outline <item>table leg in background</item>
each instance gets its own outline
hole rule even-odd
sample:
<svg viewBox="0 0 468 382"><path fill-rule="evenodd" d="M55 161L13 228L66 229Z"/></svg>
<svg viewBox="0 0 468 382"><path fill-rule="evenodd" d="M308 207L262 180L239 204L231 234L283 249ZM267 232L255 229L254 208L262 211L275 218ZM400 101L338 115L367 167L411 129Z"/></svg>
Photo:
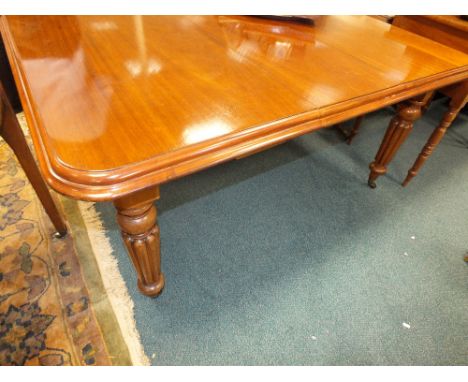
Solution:
<svg viewBox="0 0 468 382"><path fill-rule="evenodd" d="M440 123L434 131L427 142L413 165L409 171L406 178L403 183L404 187L410 182L412 178L416 176L420 169L444 136L447 130L455 119L460 111L466 104L468 100L468 82L464 82L451 87L452 91L449 93L452 97L449 106L449 110L444 115Z"/></svg>

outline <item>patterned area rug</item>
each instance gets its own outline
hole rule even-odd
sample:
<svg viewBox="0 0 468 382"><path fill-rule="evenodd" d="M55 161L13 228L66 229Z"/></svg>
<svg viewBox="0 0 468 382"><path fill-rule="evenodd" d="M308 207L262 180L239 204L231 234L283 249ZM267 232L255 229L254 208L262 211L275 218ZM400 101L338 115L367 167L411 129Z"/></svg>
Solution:
<svg viewBox="0 0 468 382"><path fill-rule="evenodd" d="M63 239L52 238L54 229L14 155L4 141L0 139L0 365L127 365L148 363L139 343L138 334L134 328L132 312L116 312L116 306L123 305L133 308L122 282L118 291L106 288L106 284L111 286L120 277L112 260L111 249L100 230L98 218L93 213L93 204L75 201L55 195L70 228L69 234ZM107 259L105 265L96 258L95 253ZM103 269L109 279L103 280Z"/></svg>

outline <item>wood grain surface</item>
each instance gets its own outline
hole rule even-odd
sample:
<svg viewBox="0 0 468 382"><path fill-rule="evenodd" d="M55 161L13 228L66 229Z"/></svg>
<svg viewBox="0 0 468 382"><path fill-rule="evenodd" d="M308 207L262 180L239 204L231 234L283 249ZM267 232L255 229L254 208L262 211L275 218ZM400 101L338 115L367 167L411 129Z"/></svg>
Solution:
<svg viewBox="0 0 468 382"><path fill-rule="evenodd" d="M220 16L8 16L1 19L1 31L45 178L57 191L76 198L88 200L111 200L261 149L431 90L468 78L468 55L372 18L364 16L325 16L317 18L314 27L247 17Z"/></svg>

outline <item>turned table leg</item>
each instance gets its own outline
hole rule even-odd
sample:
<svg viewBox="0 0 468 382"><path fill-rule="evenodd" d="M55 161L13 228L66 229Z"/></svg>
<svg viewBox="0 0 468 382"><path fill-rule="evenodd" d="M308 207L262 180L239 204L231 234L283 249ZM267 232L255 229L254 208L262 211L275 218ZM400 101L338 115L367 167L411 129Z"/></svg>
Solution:
<svg viewBox="0 0 468 382"><path fill-rule="evenodd" d="M455 106L451 104L449 110L445 114L440 124L434 131L427 142L413 165L409 171L405 180L402 185L405 186L409 183L412 178L415 177L420 169L436 147L440 142L445 134L448 128L452 123L458 114L461 109L460 105Z"/></svg>
<svg viewBox="0 0 468 382"><path fill-rule="evenodd" d="M376 179L387 172L387 167L406 138L412 129L414 123L421 115L421 108L424 103L425 95L421 95L400 104L396 115L391 121L374 161L370 165L370 173L368 181L368 185L372 188L376 187Z"/></svg>
<svg viewBox="0 0 468 382"><path fill-rule="evenodd" d="M121 229L121 233L128 252L138 275L138 286L141 292L147 296L154 297L160 294L164 286L164 276L161 271L160 260L160 234L159 227L157 223L157 211L153 202L159 198L159 187L156 186L145 190L140 191L118 199L113 202L117 210L117 221Z"/></svg>
<svg viewBox="0 0 468 382"><path fill-rule="evenodd" d="M448 128L457 116L459 112L466 104L468 100L468 81L466 81L443 89L442 92L448 94L451 98L448 111L444 115L443 119L434 131L427 142L413 165L409 171L406 178L403 183L404 187L410 182L412 178L416 176L418 172L428 158L443 138Z"/></svg>

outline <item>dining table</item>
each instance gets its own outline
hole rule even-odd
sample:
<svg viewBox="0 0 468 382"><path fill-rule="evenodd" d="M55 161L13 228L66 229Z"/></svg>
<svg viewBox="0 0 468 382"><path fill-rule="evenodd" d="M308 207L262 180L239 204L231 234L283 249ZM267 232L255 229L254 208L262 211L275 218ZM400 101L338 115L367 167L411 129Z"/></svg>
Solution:
<svg viewBox="0 0 468 382"><path fill-rule="evenodd" d="M75 199L98 202L112 201L124 243L138 276L138 287L143 294L154 297L162 292L165 282L160 259L160 233L155 202L160 196L160 185L233 159L240 159L284 142L394 104L398 105L374 160L370 165L369 186L375 187L377 178L386 173L388 165L420 116L425 97L434 90L468 80L468 55L461 52L368 16L313 16L306 22L291 18L240 16L1 16L0 30L32 138L41 172L49 186L59 193Z"/></svg>

